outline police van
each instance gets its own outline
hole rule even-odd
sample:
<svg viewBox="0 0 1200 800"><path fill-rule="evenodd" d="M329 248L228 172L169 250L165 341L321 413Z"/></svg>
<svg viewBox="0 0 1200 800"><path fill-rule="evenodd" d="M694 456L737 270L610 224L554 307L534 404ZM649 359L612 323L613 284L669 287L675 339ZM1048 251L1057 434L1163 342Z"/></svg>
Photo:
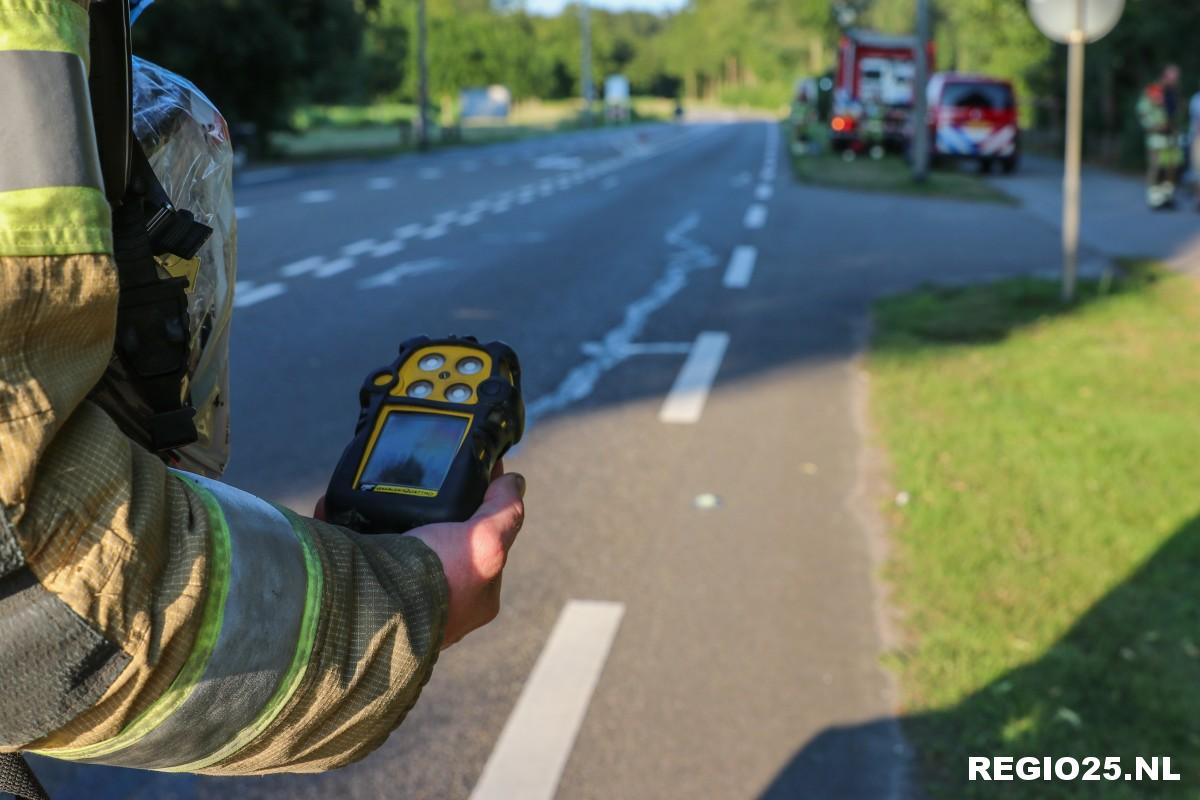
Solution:
<svg viewBox="0 0 1200 800"><path fill-rule="evenodd" d="M1014 172L1019 165L1021 145L1015 92L1011 82L989 77L948 72L932 75L928 85L928 97L931 153L935 162L956 159L977 160L982 171L989 172L998 163L1006 174Z"/></svg>

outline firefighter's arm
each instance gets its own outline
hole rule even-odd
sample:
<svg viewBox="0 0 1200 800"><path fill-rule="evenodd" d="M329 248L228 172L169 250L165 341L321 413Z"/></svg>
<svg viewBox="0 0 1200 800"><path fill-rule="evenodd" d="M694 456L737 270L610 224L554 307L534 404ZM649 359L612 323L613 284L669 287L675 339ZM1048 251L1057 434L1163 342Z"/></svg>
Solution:
<svg viewBox="0 0 1200 800"><path fill-rule="evenodd" d="M173 473L152 455L132 444L88 397L111 356L118 300L109 211L101 186L86 87L87 17L84 7L68 0L0 0L0 385L0 750L27 749L77 761L225 774L323 770L355 760L382 742L411 706L434 665L447 617L447 585L438 556L416 536L364 537L293 514L226 486Z"/></svg>

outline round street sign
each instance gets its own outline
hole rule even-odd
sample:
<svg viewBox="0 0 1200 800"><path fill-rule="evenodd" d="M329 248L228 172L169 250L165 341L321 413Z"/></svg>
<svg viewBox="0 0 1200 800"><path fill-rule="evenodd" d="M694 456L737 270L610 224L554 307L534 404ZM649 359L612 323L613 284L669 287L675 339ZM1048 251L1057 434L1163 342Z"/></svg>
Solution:
<svg viewBox="0 0 1200 800"><path fill-rule="evenodd" d="M1094 42L1108 34L1115 26L1123 13L1125 0L1028 0L1029 10L1035 24L1048 37L1060 43L1070 43L1074 31L1082 31L1085 42Z"/></svg>

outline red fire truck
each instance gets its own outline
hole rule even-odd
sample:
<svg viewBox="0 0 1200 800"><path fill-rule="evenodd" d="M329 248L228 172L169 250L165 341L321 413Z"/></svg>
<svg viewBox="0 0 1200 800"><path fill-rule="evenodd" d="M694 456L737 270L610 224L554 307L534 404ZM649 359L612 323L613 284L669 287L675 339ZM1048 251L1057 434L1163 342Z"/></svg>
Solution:
<svg viewBox="0 0 1200 800"><path fill-rule="evenodd" d="M913 104L913 89L915 82L915 58L919 44L916 37L887 35L860 29L850 29L844 32L840 40L834 91L833 114L830 123L830 142L835 151L903 151L907 144L906 131ZM934 69L934 45L928 44L930 71Z"/></svg>

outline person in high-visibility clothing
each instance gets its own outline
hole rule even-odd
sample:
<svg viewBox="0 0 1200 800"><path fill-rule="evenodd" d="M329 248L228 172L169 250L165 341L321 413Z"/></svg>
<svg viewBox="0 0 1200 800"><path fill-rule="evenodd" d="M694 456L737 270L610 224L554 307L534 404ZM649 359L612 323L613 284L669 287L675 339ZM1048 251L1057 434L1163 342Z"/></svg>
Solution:
<svg viewBox="0 0 1200 800"><path fill-rule="evenodd" d="M116 332L128 323L123 264L132 256L113 244L124 204L113 202L93 95L107 88L124 97L124 77L106 87L88 86L99 52L89 41L89 0L0 0L0 752L27 751L83 762L214 775L328 770L359 759L381 744L413 706L441 651L498 614L500 573L523 518L524 479L514 474L495 478L478 513L468 522L419 528L408 535L363 536L263 501L214 479L169 468L108 401ZM219 383L194 376L183 386L223 401ZM223 121L214 120L204 135L227 148ZM209 428L206 441L219 446L223 438ZM220 279L221 291L232 297L232 281ZM220 324L198 338L216 341Z"/></svg>
<svg viewBox="0 0 1200 800"><path fill-rule="evenodd" d="M1177 178L1184 159L1179 139L1180 132L1179 123L1181 105L1179 92L1180 70L1176 65L1170 65L1164 71L1160 80L1147 87L1138 101L1137 110L1140 123L1144 131L1147 156L1147 203L1153 210L1174 208Z"/></svg>

